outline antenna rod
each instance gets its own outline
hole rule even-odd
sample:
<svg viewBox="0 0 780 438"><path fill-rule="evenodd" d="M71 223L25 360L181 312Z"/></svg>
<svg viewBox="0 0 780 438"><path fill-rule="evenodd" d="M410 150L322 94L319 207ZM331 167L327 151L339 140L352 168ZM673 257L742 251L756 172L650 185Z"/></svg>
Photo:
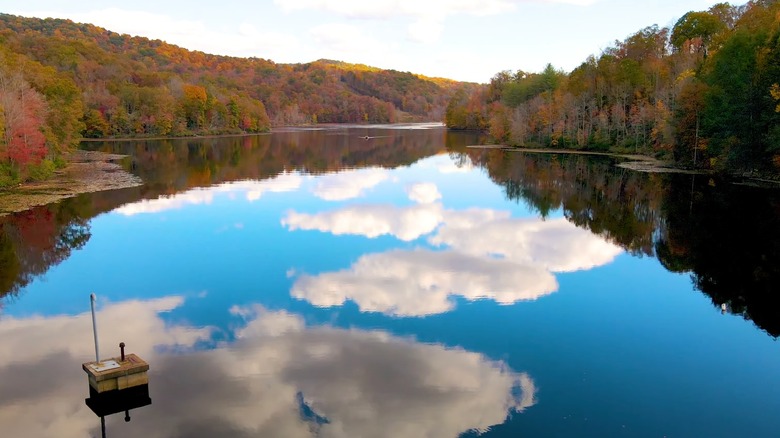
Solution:
<svg viewBox="0 0 780 438"><path fill-rule="evenodd" d="M93 328L94 340L95 346L96 362L100 362L98 335L96 321L95 307L96 297L93 292L90 296L91 305L91 309Z"/></svg>

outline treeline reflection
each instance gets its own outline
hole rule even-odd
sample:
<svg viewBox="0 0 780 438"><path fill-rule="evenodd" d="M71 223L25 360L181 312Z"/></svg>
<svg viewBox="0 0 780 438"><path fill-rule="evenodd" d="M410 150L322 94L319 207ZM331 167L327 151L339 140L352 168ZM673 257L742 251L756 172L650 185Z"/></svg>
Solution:
<svg viewBox="0 0 780 438"><path fill-rule="evenodd" d="M348 168L376 167L393 168L410 164L447 149L455 163L481 166L495 183L504 188L507 199L527 204L545 218L560 209L567 220L608 240L636 256L655 256L669 271L690 273L695 287L711 298L714 305L750 320L775 338L780 334L780 190L737 185L703 176L646 174L616 167L613 159L578 155L537 154L465 148L480 141L474 133L448 133L441 129L403 130L373 130L355 128L347 130L293 131L261 136L203 139L96 143L93 147L103 151L130 155L122 164L145 180L143 187L79 196L59 203L0 218L0 297L17 293L31 281L81 248L90 239L90 219L127 203L169 195L189 189L240 180L266 180L290 171L318 174Z"/></svg>
<svg viewBox="0 0 780 438"><path fill-rule="evenodd" d="M341 169L377 166L392 168L407 165L444 150L446 133L444 129L401 129L348 128L315 130L293 130L268 135L117 142L99 142L86 144L89 149L128 155L121 163L129 171L141 177L145 183L141 187L82 195L53 204L6 216L0 217L0 298L15 295L35 278L69 257L72 251L80 249L91 238L89 222L94 217L128 203L170 195L198 187L207 187L219 183L244 180L265 180L290 171L317 174L337 171ZM470 136L463 136L454 144L462 146L473 140Z"/></svg>
<svg viewBox="0 0 780 438"><path fill-rule="evenodd" d="M653 232L662 222L659 207L664 183L659 175L652 175L615 167L612 159L580 155L528 154L513 152L476 150L468 153L473 163L487 169L489 176L496 184L503 186L508 199L523 202L536 210L542 217L546 217L553 211L562 209L565 217L576 225L587 229L622 247L635 255L653 255Z"/></svg>
<svg viewBox="0 0 780 438"><path fill-rule="evenodd" d="M773 337L780 336L780 197L778 188L760 188L720 181L707 176L642 173L616 167L613 159L579 155L539 154L494 150L453 148L452 152L457 160L469 159L472 163L485 169L492 180L503 187L508 199L526 203L544 216L560 208L569 221L609 240L635 255L655 256L671 272L689 272L695 287L711 298L714 305L750 320Z"/></svg>
<svg viewBox="0 0 780 438"><path fill-rule="evenodd" d="M751 320L774 337L780 336L780 190L753 188L727 184L712 184L710 178L673 176L669 178L663 206L666 218L666 226L656 245L659 260L670 270L691 272L695 286L709 296L716 305Z"/></svg>
<svg viewBox="0 0 780 438"><path fill-rule="evenodd" d="M83 247L91 236L89 220L92 216L88 200L84 197L65 200L58 204L38 207L6 217L0 218L0 298L9 295L14 295L38 276L43 274L51 267L60 263L68 258L72 251Z"/></svg>

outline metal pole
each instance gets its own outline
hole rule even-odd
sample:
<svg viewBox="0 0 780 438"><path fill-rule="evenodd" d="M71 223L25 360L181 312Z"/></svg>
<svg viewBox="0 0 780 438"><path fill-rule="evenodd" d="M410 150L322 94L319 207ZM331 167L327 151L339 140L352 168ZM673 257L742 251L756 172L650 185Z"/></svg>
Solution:
<svg viewBox="0 0 780 438"><path fill-rule="evenodd" d="M96 321L95 307L96 297L93 292L90 296L91 304L91 308L93 328L94 340L95 346L96 362L100 362L98 335Z"/></svg>

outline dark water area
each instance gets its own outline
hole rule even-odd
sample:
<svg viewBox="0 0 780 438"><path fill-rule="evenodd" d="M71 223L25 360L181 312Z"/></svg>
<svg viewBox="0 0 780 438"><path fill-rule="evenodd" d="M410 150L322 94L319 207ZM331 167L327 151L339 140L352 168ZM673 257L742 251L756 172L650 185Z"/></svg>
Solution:
<svg viewBox="0 0 780 438"><path fill-rule="evenodd" d="M260 136L92 143L85 147L129 156L121 164L144 180L142 187L84 195L0 219L0 427L3 436L290 437L627 436L776 436L780 430L780 347L780 190L734 184L707 176L647 174L616 167L613 158L529 153L466 148L481 141L477 134L449 132L434 124L291 129ZM119 341L150 363L149 384L136 399L128 423L120 410L106 411L103 425L84 400L91 395L81 364L94 359L88 296L96 292L102 355L117 355Z"/></svg>

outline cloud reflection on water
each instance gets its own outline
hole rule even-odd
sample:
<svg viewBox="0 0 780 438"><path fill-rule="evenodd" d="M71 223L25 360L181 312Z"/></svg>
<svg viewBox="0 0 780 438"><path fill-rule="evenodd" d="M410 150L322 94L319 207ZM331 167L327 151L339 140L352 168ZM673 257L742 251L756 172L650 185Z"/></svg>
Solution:
<svg viewBox="0 0 780 438"><path fill-rule="evenodd" d="M94 359L94 348L90 314L84 313L76 316L61 315L48 317L36 316L25 318L3 317L0 321L0 422L4 436L21 437L84 437L95 427L95 418L83 403L88 392L85 373L81 369L80 364ZM156 357L155 347L191 347L198 341L210 337L211 330L165 324L158 314L179 307L184 301L179 297L168 297L147 301L130 301L107 305L98 313L101 347L114 346L111 350L103 350L103 358L118 354L118 343L125 340L130 350L144 358Z"/></svg>
<svg viewBox="0 0 780 438"><path fill-rule="evenodd" d="M195 205L210 205L217 194L226 194L232 198L241 193L248 202L256 202L266 193L277 193L292 192L300 189L306 179L312 177L296 172L284 172L274 177L263 180L246 180L222 183L208 187L191 189L177 194L139 201L119 207L114 211L125 216L159 213ZM326 201L342 201L360 197L368 190L391 178L387 169L378 168L353 169L317 176L317 184L311 189L314 195Z"/></svg>
<svg viewBox="0 0 780 438"><path fill-rule="evenodd" d="M298 213L294 211L288 212L282 220L282 224L288 227L290 231L299 230L315 230L331 233L335 235L352 234L373 238L383 235L391 235L403 241L411 241L431 232L441 223L443 211L441 204L423 204L404 207L398 207L391 205L358 205L326 212L314 214Z"/></svg>
<svg viewBox="0 0 780 438"><path fill-rule="evenodd" d="M357 169L328 174L318 177L317 184L312 191L315 196L327 201L341 201L356 198L362 196L365 191L374 187L384 181L390 178L390 172L382 168L367 168L365 169Z"/></svg>
<svg viewBox="0 0 780 438"><path fill-rule="evenodd" d="M189 205L207 205L212 203L216 194L225 193L233 195L242 191L247 201L252 202L259 200L266 193L278 193L296 191L302 184L305 178L299 173L286 172L262 181L248 180L224 183L205 188L197 188L169 196L162 196L155 199L143 200L119 207L114 211L125 216L133 216L139 214L148 214L180 209Z"/></svg>
<svg viewBox="0 0 780 438"><path fill-rule="evenodd" d="M173 353L171 346L190 346L209 336L212 330L166 324L159 314L183 304L182 298L172 297L143 302L133 301L106 305L99 315L104 344L124 336L130 348L150 362L150 387L153 404L136 412L131 423L125 424L119 416L108 417L110 436L144 436L148 438L177 436L200 437L227 436L343 437L428 436L455 437L468 430L483 430L504 422L510 412L519 412L534 404L535 385L528 375L512 371L503 363L489 360L481 354L397 337L382 331L307 326L301 316L256 306L230 309L235 318L242 320L234 331L237 340L210 350ZM98 422L83 402L88 387L79 363L89 360L91 345L89 313L71 316L0 319L0 421L7 436L78 437L98 434Z"/></svg>
<svg viewBox="0 0 780 438"><path fill-rule="evenodd" d="M354 301L362 311L383 313L395 316L423 316L451 311L455 306L450 296L457 295L470 300L488 298L503 304L511 304L520 300L532 300L555 291L558 285L554 276L539 265L515 263L506 259L474 256L454 251L434 251L422 249L409 250L398 250L362 256L347 270L319 274L315 276L303 275L296 280L290 293L293 297L307 300L316 306L327 307L342 305L346 300Z"/></svg>
<svg viewBox="0 0 780 438"><path fill-rule="evenodd" d="M454 306L452 296L460 296L469 300L488 298L503 304L511 304L521 300L532 300L556 291L558 284L553 273L581 271L608 264L622 251L619 247L561 218L545 220L512 218L510 212L488 209L450 210L437 200L442 197L433 183L417 183L407 190L410 200L417 203L406 206L380 205L354 205L316 214L289 212L280 221L290 230L316 230L336 235L349 234L372 238L384 235L391 235L402 241L413 241L427 235L429 244L440 249L391 250L387 252L362 255L349 269L315 275L301 275L292 286L291 295L322 307L338 306L350 299L363 311L378 312L396 316L423 316L451 311Z"/></svg>

